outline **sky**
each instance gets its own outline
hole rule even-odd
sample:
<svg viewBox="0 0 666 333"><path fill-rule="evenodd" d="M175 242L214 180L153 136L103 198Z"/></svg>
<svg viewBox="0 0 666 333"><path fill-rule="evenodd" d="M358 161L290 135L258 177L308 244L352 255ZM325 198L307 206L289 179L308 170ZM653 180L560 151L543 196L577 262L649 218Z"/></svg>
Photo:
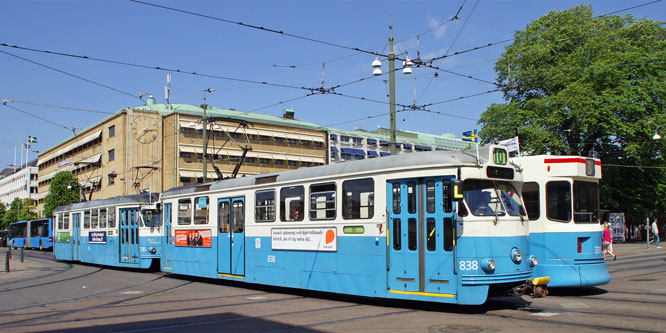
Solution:
<svg viewBox="0 0 666 333"><path fill-rule="evenodd" d="M480 116L492 103L504 103L501 92L493 92L496 76L494 66L516 31L523 30L531 22L553 10L566 10L580 4L591 5L595 15L613 13L666 22L666 2L647 0L597 0L593 1L543 0L441 0L437 1L349 0L228 1L88 0L39 1L35 0L0 0L0 43L21 48L0 46L0 107L0 169L20 163L23 144L30 135L39 138L28 151L30 159L119 110L146 104L139 95L152 94L158 103L165 103L164 87L167 74L171 74L171 103L201 105L207 88L215 91L205 94L208 104L214 107L281 116L284 108L293 108L298 119L333 128L370 130L389 127L388 60L381 56L383 76L372 76L373 52L387 56L389 34L395 38L394 51L398 57L429 59L446 55L454 55L434 62L434 66L454 74L423 67L415 68L410 76L396 71L397 129L438 135L452 132L458 139L465 130L480 129L477 123ZM424 106L425 111L403 111L403 105ZM323 86L326 93L314 93Z"/></svg>

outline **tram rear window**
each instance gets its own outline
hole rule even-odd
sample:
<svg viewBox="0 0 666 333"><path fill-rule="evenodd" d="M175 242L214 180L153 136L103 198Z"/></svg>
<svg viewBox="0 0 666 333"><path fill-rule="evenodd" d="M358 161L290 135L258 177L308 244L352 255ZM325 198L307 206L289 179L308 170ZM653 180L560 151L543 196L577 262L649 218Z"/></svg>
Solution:
<svg viewBox="0 0 666 333"><path fill-rule="evenodd" d="M573 189L574 193L573 197L574 201L574 223L594 223L598 222L599 212L599 187L597 183L592 182L574 181Z"/></svg>
<svg viewBox="0 0 666 333"><path fill-rule="evenodd" d="M342 204L343 216L344 219L369 219L373 217L374 213L374 180L369 178L365 179L351 180L343 182L343 200Z"/></svg>
<svg viewBox="0 0 666 333"><path fill-rule="evenodd" d="M188 199L180 199L178 202L178 224L181 225L187 225L191 224L191 199L187 198Z"/></svg>
<svg viewBox="0 0 666 333"><path fill-rule="evenodd" d="M561 222L569 222L571 219L571 184L567 181L554 181L546 183L547 216L549 220Z"/></svg>
<svg viewBox="0 0 666 333"><path fill-rule="evenodd" d="M534 182L529 182L524 184L522 194L529 220L538 220L540 216L540 208L539 185Z"/></svg>

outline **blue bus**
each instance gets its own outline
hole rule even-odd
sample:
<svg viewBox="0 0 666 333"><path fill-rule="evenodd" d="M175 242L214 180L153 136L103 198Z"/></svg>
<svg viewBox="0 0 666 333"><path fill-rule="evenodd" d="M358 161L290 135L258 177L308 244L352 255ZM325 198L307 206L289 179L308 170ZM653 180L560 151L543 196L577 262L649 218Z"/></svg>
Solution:
<svg viewBox="0 0 666 333"><path fill-rule="evenodd" d="M52 249L53 245L53 238L52 219L35 219L37 220L24 221L20 221L10 224L9 229L9 242L8 244L16 249L20 247L25 248L44 250Z"/></svg>
<svg viewBox="0 0 666 333"><path fill-rule="evenodd" d="M476 151L443 151L408 154L225 180L170 189L161 195L164 233L161 261L162 271L170 273L363 296L464 304L482 304L494 292L531 293L537 296L546 296L548 277L533 277L538 260L529 250L527 218L518 189L522 187L521 170L509 164L506 148L499 146L485 146Z"/></svg>
<svg viewBox="0 0 666 333"><path fill-rule="evenodd" d="M56 239L54 253L56 259L122 267L141 268L149 268L153 261L158 261L160 257L163 231L161 227L162 221L158 194L147 194L141 194L84 202L58 207L54 211L54 216L56 223Z"/></svg>
<svg viewBox="0 0 666 333"><path fill-rule="evenodd" d="M601 163L599 159L571 156L538 155L513 158L511 160L523 169L524 184L522 192L529 220L529 239L531 252L540 258L540 263L534 272L538 275L550 275L549 287L585 287L606 284L610 279L602 249L602 229L600 225L599 204L599 182L601 178Z"/></svg>

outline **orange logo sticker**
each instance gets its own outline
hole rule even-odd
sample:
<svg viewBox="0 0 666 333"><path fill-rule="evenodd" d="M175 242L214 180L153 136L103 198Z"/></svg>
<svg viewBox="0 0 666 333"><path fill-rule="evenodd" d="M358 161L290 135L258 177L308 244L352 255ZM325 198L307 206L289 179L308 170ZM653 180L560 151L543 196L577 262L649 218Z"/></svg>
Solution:
<svg viewBox="0 0 666 333"><path fill-rule="evenodd" d="M326 244L329 244L335 240L335 234L333 230L328 230L326 233Z"/></svg>

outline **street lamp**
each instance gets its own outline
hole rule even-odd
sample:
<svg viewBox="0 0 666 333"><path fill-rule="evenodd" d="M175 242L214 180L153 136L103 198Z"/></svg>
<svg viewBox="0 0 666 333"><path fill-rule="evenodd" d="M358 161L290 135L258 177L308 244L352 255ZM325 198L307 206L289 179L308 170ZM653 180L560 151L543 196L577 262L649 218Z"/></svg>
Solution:
<svg viewBox="0 0 666 333"><path fill-rule="evenodd" d="M390 47L388 56L389 68L389 80L390 126L390 151L391 155L396 155L396 132L395 89L395 59L396 55L394 54L393 47L394 38L392 35L392 25L388 25L391 32L389 36L389 41ZM382 74L381 67L381 62L376 55L376 59L372 63L373 71L373 75L377 76ZM412 72L411 66L414 63L406 57L403 67L403 74L411 74Z"/></svg>

